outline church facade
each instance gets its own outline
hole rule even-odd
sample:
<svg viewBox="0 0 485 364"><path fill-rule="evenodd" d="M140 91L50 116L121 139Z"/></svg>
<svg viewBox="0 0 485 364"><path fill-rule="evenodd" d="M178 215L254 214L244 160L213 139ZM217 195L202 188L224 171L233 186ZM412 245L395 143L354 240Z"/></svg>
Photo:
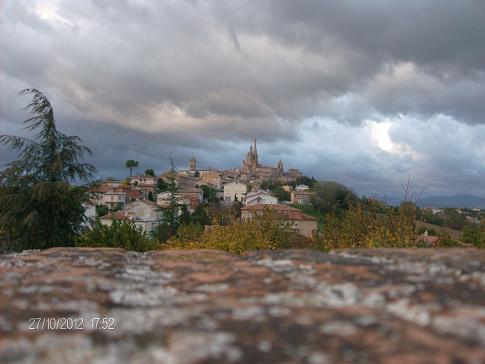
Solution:
<svg viewBox="0 0 485 364"><path fill-rule="evenodd" d="M271 180L269 179L278 180L283 180L287 177L284 171L284 166L281 158L278 162L275 167L269 166L264 166L259 163L259 155L258 155L256 139L255 138L250 147L245 159L243 161L241 169L242 174L247 174L248 179Z"/></svg>

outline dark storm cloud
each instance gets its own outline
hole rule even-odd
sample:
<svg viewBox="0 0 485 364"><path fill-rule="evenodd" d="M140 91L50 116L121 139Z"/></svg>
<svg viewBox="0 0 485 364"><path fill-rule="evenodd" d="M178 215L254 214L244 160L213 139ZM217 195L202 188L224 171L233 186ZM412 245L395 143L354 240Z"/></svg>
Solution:
<svg viewBox="0 0 485 364"><path fill-rule="evenodd" d="M392 141L406 149L429 154L426 162L377 148L368 131L367 120L388 121L399 126L402 114L439 129L444 122L439 116L453 118L453 127L461 124L469 141L485 122L485 3L477 0L451 1L412 0L407 2L375 0L307 1L280 0L242 1L150 1L146 0L82 1L11 1L2 4L0 36L1 132L16 132L25 116L20 110L25 101L15 96L20 88L37 87L49 95L65 128L81 135L96 152L96 162L101 169L120 174L119 161L133 157L158 170L171 153L181 166L194 153L218 167L240 163L248 140L257 135L266 148L269 165L280 157L318 177L361 181L367 190L376 190L389 183L395 183L412 168L419 168L429 181L441 178L458 190L460 182L442 171L453 171L447 160L472 181L482 176L483 146L478 142L463 149L463 160L448 159L447 143L437 143L436 151L420 150L428 143L419 136L428 134L426 129L411 130L407 140L399 140L403 135L393 130ZM347 134L359 134L358 144L346 145ZM323 125L310 132L305 127L311 118ZM466 169L460 170L466 158L475 158ZM326 139L327 147L321 150L321 141ZM428 163L435 174L426 173ZM317 136L308 142L308 135Z"/></svg>

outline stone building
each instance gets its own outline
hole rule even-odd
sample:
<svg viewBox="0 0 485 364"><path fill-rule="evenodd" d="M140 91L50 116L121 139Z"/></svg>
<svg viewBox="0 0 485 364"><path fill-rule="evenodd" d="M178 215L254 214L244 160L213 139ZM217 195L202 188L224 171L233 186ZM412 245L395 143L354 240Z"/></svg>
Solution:
<svg viewBox="0 0 485 364"><path fill-rule="evenodd" d="M244 160L238 178L247 181L255 179L265 181L271 180L278 181L291 181L303 175L302 173L296 169L290 169L288 173L285 173L283 161L280 159L275 166L265 166L259 163L259 157L257 149L256 139L255 138Z"/></svg>
<svg viewBox="0 0 485 364"><path fill-rule="evenodd" d="M249 172L253 175L255 175L257 171L258 167L260 167L259 162L258 152L257 151L256 138L255 138L253 143L250 147L249 151L246 156L245 160L243 162L243 168L244 170Z"/></svg>
<svg viewBox="0 0 485 364"><path fill-rule="evenodd" d="M223 187L224 191L224 202L228 202L241 201L245 195L247 191L247 186L245 183L237 181L233 181L233 182L226 183Z"/></svg>
<svg viewBox="0 0 485 364"><path fill-rule="evenodd" d="M111 226L112 222L116 220L121 221L133 221L135 225L141 227L142 231L149 233L153 232L160 224L163 216L161 210L154 202L143 200L139 201L136 201L126 204L123 210L110 213L100 218L101 224Z"/></svg>
<svg viewBox="0 0 485 364"><path fill-rule="evenodd" d="M277 204L279 199L270 192L265 190L254 190L256 191L251 191L246 193L242 201L244 205L249 206L259 204Z"/></svg>
<svg viewBox="0 0 485 364"><path fill-rule="evenodd" d="M276 212L280 217L283 224L297 234L309 237L317 230L317 219L304 213L300 210L287 205L277 204L256 204L256 205L241 207L241 220L250 220L255 216L263 214L265 210L270 210Z"/></svg>
<svg viewBox="0 0 485 364"><path fill-rule="evenodd" d="M220 190L222 186L221 174L215 171L211 171L207 173L206 173L200 177L201 181L202 181L208 184L209 186L218 190Z"/></svg>
<svg viewBox="0 0 485 364"><path fill-rule="evenodd" d="M196 166L196 161L195 157L192 157L189 162L189 168L190 172L195 173L197 169Z"/></svg>

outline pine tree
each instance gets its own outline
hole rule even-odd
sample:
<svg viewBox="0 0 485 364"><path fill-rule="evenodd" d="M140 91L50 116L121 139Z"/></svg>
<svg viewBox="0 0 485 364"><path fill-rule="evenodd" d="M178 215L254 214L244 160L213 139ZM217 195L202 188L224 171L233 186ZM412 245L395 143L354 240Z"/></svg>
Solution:
<svg viewBox="0 0 485 364"><path fill-rule="evenodd" d="M85 156L91 154L90 150L81 144L81 139L76 136L68 136L57 130L52 105L43 93L35 89L26 89L20 92L21 95L32 95L32 100L25 108L32 116L24 121L27 131L39 131L31 139L10 135L0 135L0 141L10 149L18 152L18 159L8 164L6 169L0 172L0 231L3 235L3 250L17 250L72 245L84 221L84 209L82 204L89 199L89 189L85 186L76 185L81 181L85 182L95 175L97 169L92 165L81 162Z"/></svg>

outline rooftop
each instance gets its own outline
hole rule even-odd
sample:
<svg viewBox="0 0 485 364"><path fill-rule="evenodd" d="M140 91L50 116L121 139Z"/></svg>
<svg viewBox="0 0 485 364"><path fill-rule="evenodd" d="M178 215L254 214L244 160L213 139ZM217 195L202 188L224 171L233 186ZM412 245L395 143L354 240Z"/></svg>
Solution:
<svg viewBox="0 0 485 364"><path fill-rule="evenodd" d="M304 213L300 210L296 208L287 205L277 204L258 204L241 208L241 211L263 211L266 209L275 211L282 215L285 218L292 220L316 221L319 220L314 217Z"/></svg>

